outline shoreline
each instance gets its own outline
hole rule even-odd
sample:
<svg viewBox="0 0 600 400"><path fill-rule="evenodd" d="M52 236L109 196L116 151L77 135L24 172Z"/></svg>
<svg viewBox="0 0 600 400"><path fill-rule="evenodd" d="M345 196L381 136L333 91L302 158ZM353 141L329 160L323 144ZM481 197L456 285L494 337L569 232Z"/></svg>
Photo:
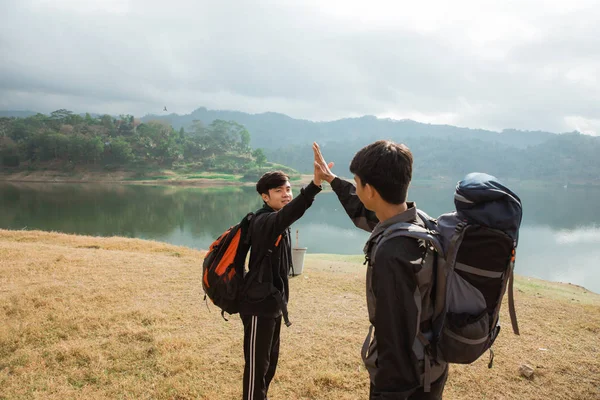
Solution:
<svg viewBox="0 0 600 400"><path fill-rule="evenodd" d="M89 183L104 184L127 185L156 185L190 187L249 186L255 185L254 181L241 181L239 177L231 175L233 179L213 178L189 178L184 175L171 174L172 178L167 174L157 171L157 176L153 177L151 176L138 179L134 178L135 173L124 172L112 174L84 173L77 176L60 174L55 171L35 171L31 173L17 173L7 174L0 171L0 182L14 183L59 184L85 184ZM312 175L301 174L299 179L291 179L292 185L297 184L308 184L312 179ZM228 174L214 174L217 175L230 175ZM195 174L188 174L192 176Z"/></svg>
<svg viewBox="0 0 600 400"><path fill-rule="evenodd" d="M179 173L168 170L142 172L147 176L136 178L141 172L131 171L101 172L93 171L82 171L78 173L65 173L58 171L27 171L9 172L5 170L0 170L0 182L19 183L53 183L78 184L93 183L127 185L156 185L190 187L252 186L256 183L252 181L241 181L241 175L212 172ZM600 182L571 182L567 187L562 183L558 181L528 180L521 180L513 178L500 179L506 184L513 187L559 188L561 190L600 189ZM417 187L442 185L446 186L455 184L459 180L446 178L435 179L425 178L414 178L411 184ZM292 185L297 184L307 185L312 179L312 174L300 174L300 178L291 179ZM226 178L208 178L212 175L219 176L229 176ZM350 177L340 176L340 178L352 181ZM193 178L198 175L205 175L208 177ZM324 188L330 189L327 183Z"/></svg>

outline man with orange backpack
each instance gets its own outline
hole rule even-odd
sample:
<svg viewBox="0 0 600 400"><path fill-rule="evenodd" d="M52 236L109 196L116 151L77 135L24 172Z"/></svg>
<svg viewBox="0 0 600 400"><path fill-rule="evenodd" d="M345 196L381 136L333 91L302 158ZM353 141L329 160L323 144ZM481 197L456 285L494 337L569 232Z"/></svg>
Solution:
<svg viewBox="0 0 600 400"><path fill-rule="evenodd" d="M288 176L280 170L264 174L256 184L256 189L264 201L264 206L252 216L247 234L251 250L248 271L244 279L246 283L239 305L239 311L244 327L244 348L245 364L243 382L243 398L249 400L266 400L269 385L275 373L279 355L280 331L282 316L287 326L291 325L288 318L287 305L289 298L289 290L288 277L292 261L291 254L290 225L299 219L312 204L315 196L321 191L321 181L317 177L309 184L300 190L300 194L294 199Z"/></svg>

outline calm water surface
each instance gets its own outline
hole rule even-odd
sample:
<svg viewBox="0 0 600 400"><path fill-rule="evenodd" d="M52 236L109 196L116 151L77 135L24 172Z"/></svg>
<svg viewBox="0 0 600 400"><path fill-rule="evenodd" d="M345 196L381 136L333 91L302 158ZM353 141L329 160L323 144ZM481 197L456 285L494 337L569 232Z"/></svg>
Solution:
<svg viewBox="0 0 600 400"><path fill-rule="evenodd" d="M109 236L115 235L157 240L201 249L205 249L224 229L238 222L243 215L260 207L261 201L253 188L236 188L208 189L129 185L106 186L95 184L22 184L0 183L0 228L55 231L88 235ZM600 293L600 189L518 187L511 187L523 199L524 217L517 254L517 274L577 284ZM346 215L333 193L321 193L302 219L291 228L299 233L299 246L308 247L308 253L360 254L368 234L355 228ZM415 186L410 191L409 198L433 217L453 209L453 185Z"/></svg>

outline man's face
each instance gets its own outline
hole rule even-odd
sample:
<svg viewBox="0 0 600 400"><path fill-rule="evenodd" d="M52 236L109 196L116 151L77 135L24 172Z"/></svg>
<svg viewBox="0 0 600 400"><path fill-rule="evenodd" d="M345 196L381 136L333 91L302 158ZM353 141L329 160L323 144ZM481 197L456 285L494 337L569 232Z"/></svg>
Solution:
<svg viewBox="0 0 600 400"><path fill-rule="evenodd" d="M285 181L287 182L283 185L269 190L269 194L263 194L261 195L263 199L273 210L278 211L281 209L293 199L293 195L289 181Z"/></svg>

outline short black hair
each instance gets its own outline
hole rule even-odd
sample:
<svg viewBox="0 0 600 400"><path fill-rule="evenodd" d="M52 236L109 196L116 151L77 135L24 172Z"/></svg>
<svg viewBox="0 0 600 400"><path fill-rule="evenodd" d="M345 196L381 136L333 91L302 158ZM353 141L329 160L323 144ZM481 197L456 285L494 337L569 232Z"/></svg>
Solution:
<svg viewBox="0 0 600 400"><path fill-rule="evenodd" d="M400 204L406 201L408 189L412 176L412 172L413 156L407 145L395 143L387 140L380 140L366 146L357 152L350 165L350 172L359 177L363 185L369 184L377 190L384 201L393 204Z"/></svg>
<svg viewBox="0 0 600 400"><path fill-rule="evenodd" d="M256 185L256 189L259 194L269 194L269 190L279 187L283 185L290 180L289 179L288 175L281 171L272 171L264 174L259 180Z"/></svg>

